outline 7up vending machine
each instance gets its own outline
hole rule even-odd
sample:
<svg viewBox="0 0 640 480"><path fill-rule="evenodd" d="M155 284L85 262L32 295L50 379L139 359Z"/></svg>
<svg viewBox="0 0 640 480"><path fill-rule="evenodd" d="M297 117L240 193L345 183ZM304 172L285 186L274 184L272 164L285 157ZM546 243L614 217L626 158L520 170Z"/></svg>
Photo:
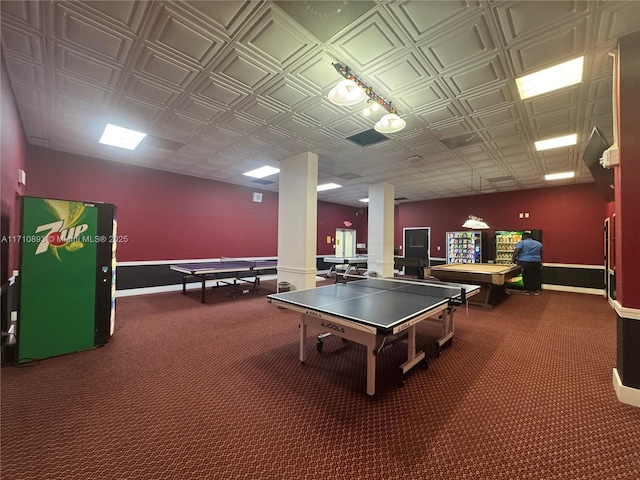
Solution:
<svg viewBox="0 0 640 480"><path fill-rule="evenodd" d="M106 344L113 332L115 309L115 237L116 231L115 206L110 204L72 201L31 197L22 197L22 223L20 239L20 295L17 337L17 361L22 363L89 349Z"/></svg>

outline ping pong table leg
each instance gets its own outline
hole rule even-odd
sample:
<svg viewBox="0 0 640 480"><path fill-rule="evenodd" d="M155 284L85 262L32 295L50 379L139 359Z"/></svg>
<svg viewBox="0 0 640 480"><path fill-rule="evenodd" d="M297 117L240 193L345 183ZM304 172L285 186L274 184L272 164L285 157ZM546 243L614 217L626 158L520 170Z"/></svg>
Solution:
<svg viewBox="0 0 640 480"><path fill-rule="evenodd" d="M421 364L422 368L426 369L427 367L426 354L422 351L417 351L416 344L416 325L411 325L408 330L407 343L407 361L400 365L400 377L399 384L400 386L404 385L404 375L408 372L416 365Z"/></svg>
<svg viewBox="0 0 640 480"><path fill-rule="evenodd" d="M376 366L375 347L375 340L372 344L367 345L367 394L371 396L375 395Z"/></svg>
<svg viewBox="0 0 640 480"><path fill-rule="evenodd" d="M205 303L206 283L206 275L202 275L201 284L201 303Z"/></svg>
<svg viewBox="0 0 640 480"><path fill-rule="evenodd" d="M301 320L299 325L300 335L300 351L299 355L300 359L300 362L304 363L306 359L306 350L305 346L306 334L306 330L307 328L305 320L305 315L301 313Z"/></svg>
<svg viewBox="0 0 640 480"><path fill-rule="evenodd" d="M436 357L439 356L443 347L451 344L453 340L454 332L454 320L453 313L455 309L451 308L447 308L441 315L443 330L443 336L436 341Z"/></svg>

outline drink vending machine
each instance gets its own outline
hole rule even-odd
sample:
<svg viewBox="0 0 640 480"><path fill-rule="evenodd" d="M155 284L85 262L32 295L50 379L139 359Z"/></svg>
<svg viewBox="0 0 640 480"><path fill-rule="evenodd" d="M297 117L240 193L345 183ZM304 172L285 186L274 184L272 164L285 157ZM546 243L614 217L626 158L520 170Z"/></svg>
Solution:
<svg viewBox="0 0 640 480"><path fill-rule="evenodd" d="M113 333L115 312L116 232L116 207L112 204L31 197L23 197L20 243L19 302L17 329L17 362L22 363L89 349L106 344Z"/></svg>

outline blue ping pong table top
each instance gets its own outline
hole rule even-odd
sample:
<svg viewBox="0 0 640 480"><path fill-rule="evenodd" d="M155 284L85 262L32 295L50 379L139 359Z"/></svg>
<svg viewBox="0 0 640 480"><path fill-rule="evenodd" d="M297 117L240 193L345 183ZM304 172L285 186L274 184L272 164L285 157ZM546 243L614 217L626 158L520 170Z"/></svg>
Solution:
<svg viewBox="0 0 640 480"><path fill-rule="evenodd" d="M308 289L268 295L267 298L342 318L373 327L383 331L387 331L426 312L448 303L451 300L461 299L463 288L467 296L480 290L479 285L457 284L441 282L412 282L384 279L369 278L345 283L339 283Z"/></svg>
<svg viewBox="0 0 640 480"><path fill-rule="evenodd" d="M221 260L223 261L176 264L170 265L171 269L185 273L198 274L257 270L276 269L277 265L277 261L267 260Z"/></svg>

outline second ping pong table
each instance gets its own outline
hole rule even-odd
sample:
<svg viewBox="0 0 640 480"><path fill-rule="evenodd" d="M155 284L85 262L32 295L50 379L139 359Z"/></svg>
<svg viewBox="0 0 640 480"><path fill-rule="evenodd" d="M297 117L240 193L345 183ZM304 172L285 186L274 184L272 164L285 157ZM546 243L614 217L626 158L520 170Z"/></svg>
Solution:
<svg viewBox="0 0 640 480"><path fill-rule="evenodd" d="M339 283L308 289L267 295L267 300L272 304L301 313L300 329L300 362L306 362L306 333L309 326L365 346L367 367L366 390L369 395L375 395L376 355L399 340L407 340L407 360L400 365L399 384L403 384L406 373L418 364L427 367L425 353L416 349L416 327L421 321L430 320L442 324L443 334L437 341L438 352L443 345L451 342L454 333L453 314L456 306L466 303L466 298L479 292L480 286L474 285L421 281L404 281L381 278L364 278L346 283ZM324 335L319 335L317 347L318 351L322 351L322 339Z"/></svg>
<svg viewBox="0 0 640 480"><path fill-rule="evenodd" d="M343 273L342 271L343 276L347 276L354 272L359 275L361 269L366 269L368 264L368 256L364 255L356 255L354 256L329 256L323 258L323 262L331 264L330 268L326 275L327 278L331 277L334 272L337 280L339 271L342 267Z"/></svg>
<svg viewBox="0 0 640 480"><path fill-rule="evenodd" d="M219 261L177 264L171 265L169 269L182 273L182 293L186 296L186 284L188 279L197 278L201 281L201 302L205 304L206 280L215 280L217 286L229 286L233 288L231 295L234 296L249 293L259 293L260 275L272 270L275 274L278 262L270 260L258 260L222 259Z"/></svg>

